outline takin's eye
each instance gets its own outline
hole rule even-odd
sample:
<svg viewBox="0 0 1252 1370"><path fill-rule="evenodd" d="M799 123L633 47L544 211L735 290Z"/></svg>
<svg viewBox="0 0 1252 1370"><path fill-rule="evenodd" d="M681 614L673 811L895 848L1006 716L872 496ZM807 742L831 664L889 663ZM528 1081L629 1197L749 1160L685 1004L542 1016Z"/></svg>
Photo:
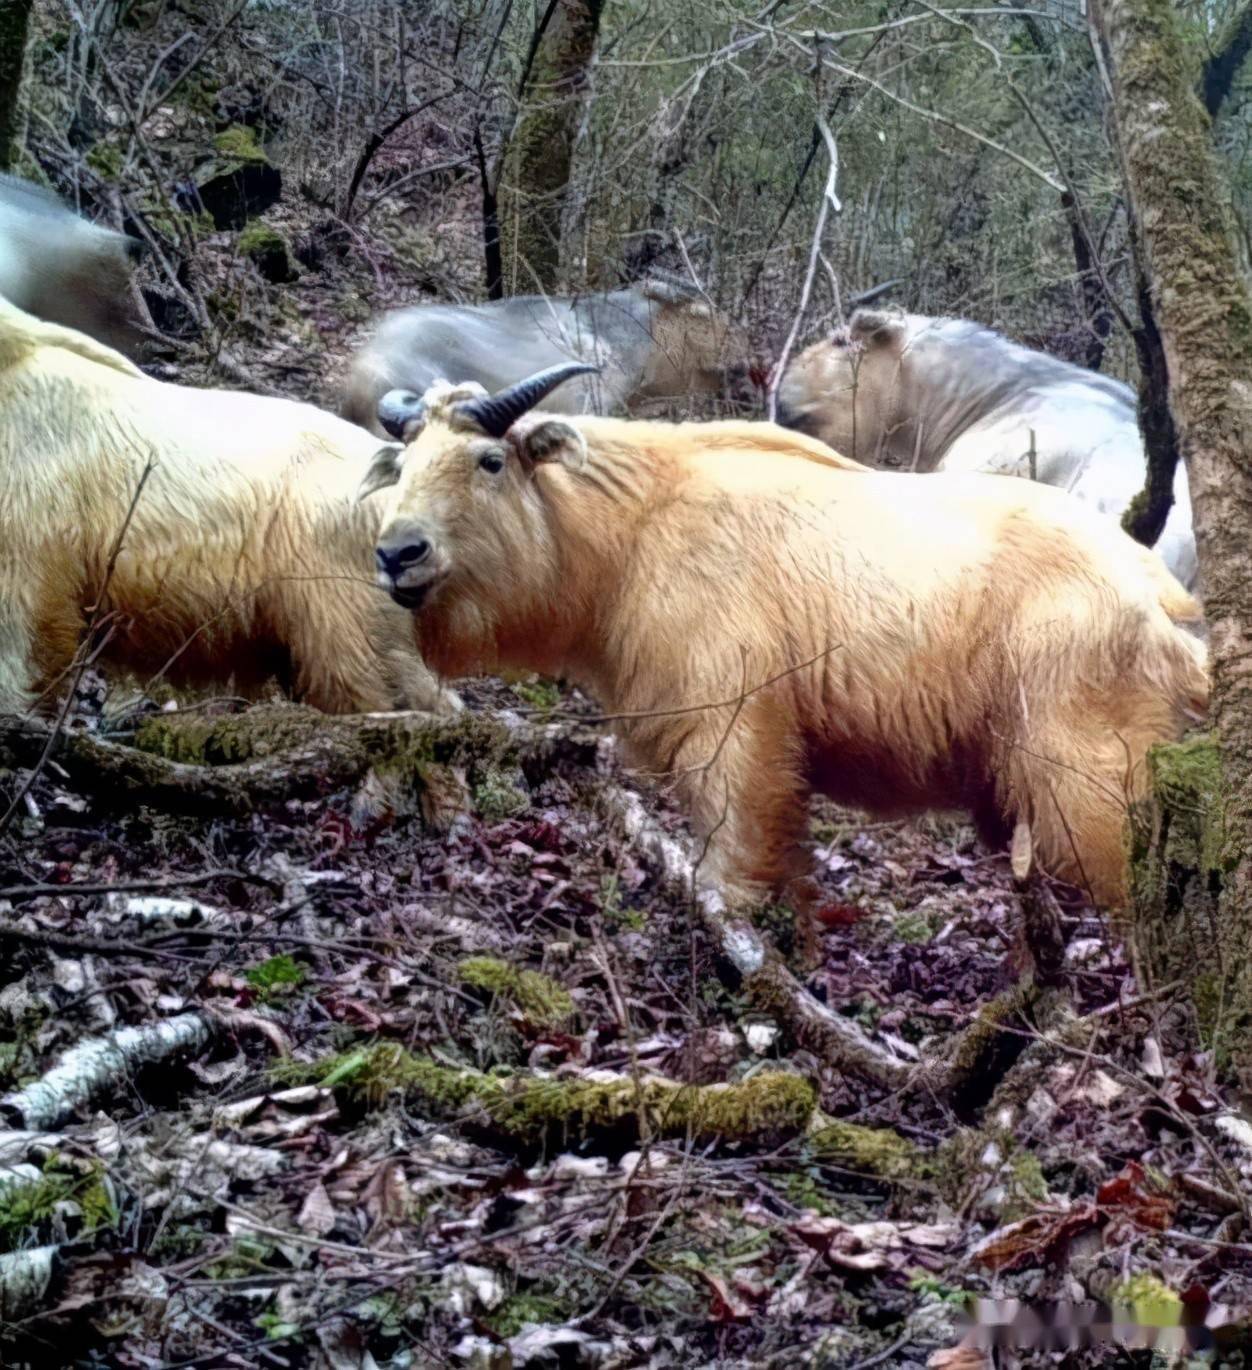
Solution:
<svg viewBox="0 0 1252 1370"><path fill-rule="evenodd" d="M505 465L505 458L501 453L494 451L486 451L478 459L479 468L491 474L497 474L502 471Z"/></svg>

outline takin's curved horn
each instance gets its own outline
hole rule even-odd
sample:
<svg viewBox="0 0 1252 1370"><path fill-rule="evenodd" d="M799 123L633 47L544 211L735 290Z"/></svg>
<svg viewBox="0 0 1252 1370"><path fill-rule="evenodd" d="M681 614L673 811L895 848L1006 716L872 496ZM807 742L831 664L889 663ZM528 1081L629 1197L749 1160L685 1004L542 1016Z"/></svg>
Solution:
<svg viewBox="0 0 1252 1370"><path fill-rule="evenodd" d="M584 363L564 363L540 371L493 396L463 401L456 405L456 412L473 420L489 436L501 439L516 420L539 403L557 386L579 375L599 372L600 367Z"/></svg>
<svg viewBox="0 0 1252 1370"><path fill-rule="evenodd" d="M380 424L391 437L403 442L404 430L411 421L420 420L424 415L426 406L423 399L411 390L393 389L384 394L378 404L377 414Z"/></svg>

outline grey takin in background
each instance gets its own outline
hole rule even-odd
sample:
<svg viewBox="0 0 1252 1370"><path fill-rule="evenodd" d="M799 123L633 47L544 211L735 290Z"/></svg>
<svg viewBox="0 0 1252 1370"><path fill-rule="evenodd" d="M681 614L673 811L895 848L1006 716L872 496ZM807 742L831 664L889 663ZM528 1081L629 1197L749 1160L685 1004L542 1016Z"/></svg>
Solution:
<svg viewBox="0 0 1252 1370"><path fill-rule="evenodd" d="M124 352L132 351L139 338L133 319L130 293L132 261L143 245L125 235L89 222L71 211L52 192L10 175L0 173L0 295L19 308L46 321L76 329Z"/></svg>
<svg viewBox="0 0 1252 1370"><path fill-rule="evenodd" d="M1144 485L1146 466L1134 395L1127 385L1018 344L991 330L964 320L862 309L853 314L849 328L809 347L790 364L779 388L778 421L826 442L840 453L874 466L919 471L987 471L1024 475L1067 490L1118 519ZM1197 565L1186 471L1180 463L1175 479L1174 503L1155 549L1175 576L1190 590L1196 585Z"/></svg>
<svg viewBox="0 0 1252 1370"><path fill-rule="evenodd" d="M572 361L595 364L601 371L569 383L544 401L540 408L566 413L608 413L644 402L737 388L747 380L749 344L745 332L717 312L691 287L667 281L656 281L607 293L571 298L524 296L478 305L426 305L397 310L386 315L374 338L354 357L341 408L344 416L382 436L377 417L378 400L391 389L424 393L434 381L478 382L492 394L548 367Z"/></svg>

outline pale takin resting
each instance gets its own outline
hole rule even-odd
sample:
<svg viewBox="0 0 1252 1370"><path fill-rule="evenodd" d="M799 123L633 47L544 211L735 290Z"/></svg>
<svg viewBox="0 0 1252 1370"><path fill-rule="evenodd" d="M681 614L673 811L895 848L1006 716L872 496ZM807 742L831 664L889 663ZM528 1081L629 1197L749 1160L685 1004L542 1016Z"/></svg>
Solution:
<svg viewBox="0 0 1252 1370"><path fill-rule="evenodd" d="M865 463L901 471L992 472L1028 477L1069 491L1118 521L1145 484L1146 462L1134 394L1125 384L1024 346L970 321L861 308L853 314L849 327L806 349L790 364L779 386L779 420ZM1173 504L1155 548L1170 570L1190 590L1198 578L1187 471L1180 463L1174 479Z"/></svg>

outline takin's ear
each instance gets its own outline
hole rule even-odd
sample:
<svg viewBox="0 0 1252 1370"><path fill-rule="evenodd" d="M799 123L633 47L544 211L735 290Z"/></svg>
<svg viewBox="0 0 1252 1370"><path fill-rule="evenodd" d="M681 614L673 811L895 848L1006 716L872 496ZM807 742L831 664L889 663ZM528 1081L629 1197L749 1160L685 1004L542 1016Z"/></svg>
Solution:
<svg viewBox="0 0 1252 1370"><path fill-rule="evenodd" d="M850 340L867 348L890 347L901 351L906 336L907 324L905 315L901 311L861 308L854 312L850 321L848 332Z"/></svg>
<svg viewBox="0 0 1252 1370"><path fill-rule="evenodd" d="M377 490L396 484L400 478L404 447L399 444L387 444L376 452L354 498L358 503Z"/></svg>
<svg viewBox="0 0 1252 1370"><path fill-rule="evenodd" d="M562 420L536 416L520 420L508 431L507 440L514 445L523 459L530 463L559 462L572 470L580 470L587 461L587 446L584 436L577 428Z"/></svg>

